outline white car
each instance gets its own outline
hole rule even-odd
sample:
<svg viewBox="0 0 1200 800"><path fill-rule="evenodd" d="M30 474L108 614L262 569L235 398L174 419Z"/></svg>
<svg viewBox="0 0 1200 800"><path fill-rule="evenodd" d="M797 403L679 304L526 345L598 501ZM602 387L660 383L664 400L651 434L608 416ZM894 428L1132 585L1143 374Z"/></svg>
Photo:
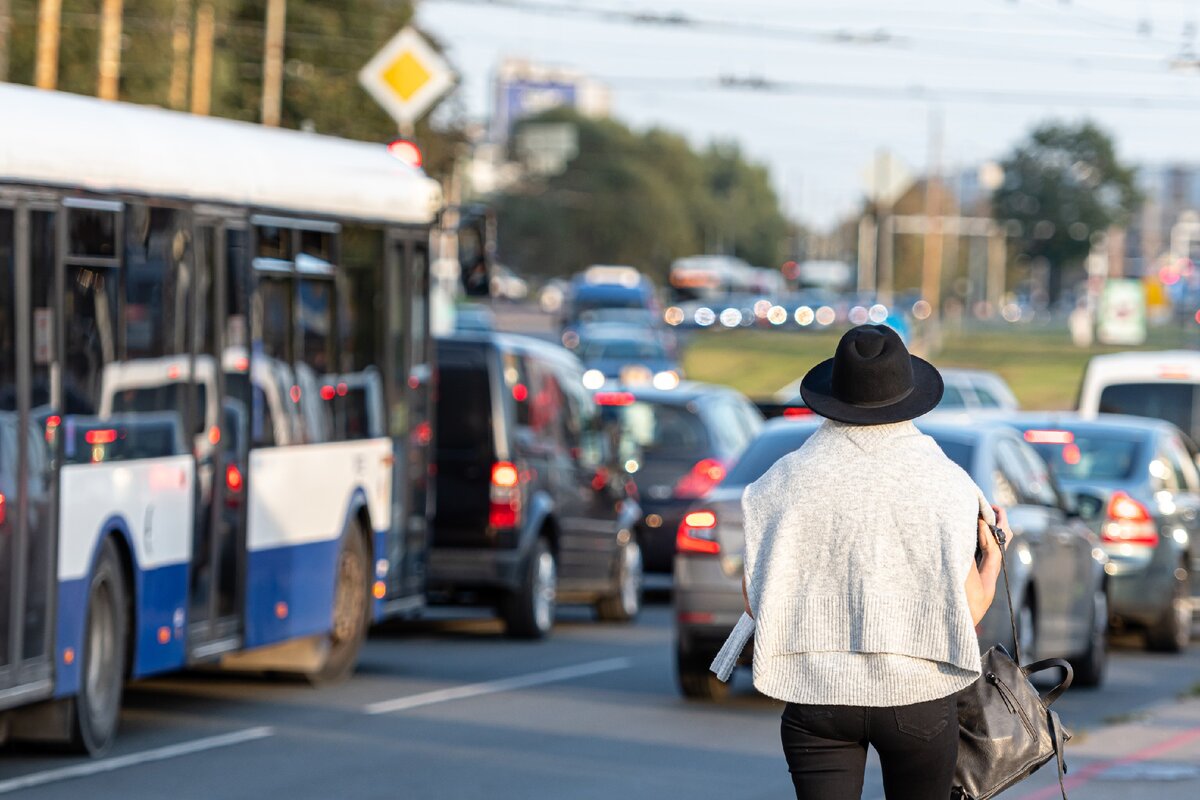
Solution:
<svg viewBox="0 0 1200 800"><path fill-rule="evenodd" d="M1155 418L1172 422L1195 441L1200 435L1200 416L1196 411L1200 381L1200 352L1178 350L1149 352L1126 352L1096 356L1088 362L1079 396L1079 415L1091 419L1100 413L1115 413Z"/></svg>

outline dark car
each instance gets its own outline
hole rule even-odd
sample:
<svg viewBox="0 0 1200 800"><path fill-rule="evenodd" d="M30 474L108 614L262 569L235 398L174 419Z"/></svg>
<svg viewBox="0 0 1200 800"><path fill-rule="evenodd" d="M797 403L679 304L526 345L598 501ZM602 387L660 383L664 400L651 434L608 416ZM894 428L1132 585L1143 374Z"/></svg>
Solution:
<svg viewBox="0 0 1200 800"><path fill-rule="evenodd" d="M606 416L619 420L629 449L623 459L637 486L643 515L636 527L647 571L670 573L673 569L675 532L687 508L717 485L748 443L756 436L763 420L753 405L742 394L726 387L684 381L676 389L631 388L597 393L596 399Z"/></svg>
<svg viewBox="0 0 1200 800"><path fill-rule="evenodd" d="M1007 549L1006 560L1024 658L1069 657L1074 665L1077 685L1101 684L1107 659L1107 607L1105 559L1091 530L1065 506L1044 462L1014 430L1001 424L959 424L925 420L918 423L921 430L934 438L948 456L965 470L994 503L1006 507L1015 537ZM729 689L707 669L743 609L741 589L744 548L741 496L746 486L764 474L778 459L799 448L818 427L810 421L771 420L710 496L689 508L678 529L674 597L677 632L677 673L681 691L690 698L721 699ZM978 628L981 649L1000 643L1013 652L1009 612L1001 584L995 601Z"/></svg>
<svg viewBox="0 0 1200 800"><path fill-rule="evenodd" d="M582 369L577 359L563 348L526 337L498 334L461 334L437 342L438 365L436 452L436 499L427 586L431 601L494 604L511 636L542 637L552 629L556 602L592 602L601 619L628 620L636 616L641 604L642 556L633 531L640 512L626 474L615 462L617 448L599 420L593 400L582 384Z"/></svg>
<svg viewBox="0 0 1200 800"><path fill-rule="evenodd" d="M1072 493L1083 516L1094 524L1109 558L1110 610L1117 625L1142 631L1149 649L1180 653L1189 646L1195 594L1200 587L1200 547L1195 546L1200 533L1200 480L1189 442L1175 425L1147 418L1102 414L1088 421L1069 416L1021 416L1017 422L1026 439L1044 456L1063 488Z"/></svg>
<svg viewBox="0 0 1200 800"><path fill-rule="evenodd" d="M626 329L609 329L582 339L576 351L585 368L585 385L596 389L609 381L618 381L626 385L649 384L661 389L674 389L682 377L682 368L659 338L652 333Z"/></svg>

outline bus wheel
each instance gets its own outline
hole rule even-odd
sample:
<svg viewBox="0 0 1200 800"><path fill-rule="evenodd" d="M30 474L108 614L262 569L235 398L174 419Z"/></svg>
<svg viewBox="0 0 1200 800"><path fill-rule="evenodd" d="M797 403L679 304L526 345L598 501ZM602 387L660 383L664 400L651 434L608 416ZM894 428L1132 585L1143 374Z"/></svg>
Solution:
<svg viewBox="0 0 1200 800"><path fill-rule="evenodd" d="M125 672L127 647L127 592L117 549L111 539L105 539L89 587L86 625L84 635L80 687L74 702L76 711L71 746L73 750L96 756L108 749L114 738L118 725Z"/></svg>
<svg viewBox="0 0 1200 800"><path fill-rule="evenodd" d="M369 626L369 566L366 545L361 531L355 525L346 537L338 558L332 622L328 653L321 669L307 677L316 685L339 682L349 677L354 669Z"/></svg>

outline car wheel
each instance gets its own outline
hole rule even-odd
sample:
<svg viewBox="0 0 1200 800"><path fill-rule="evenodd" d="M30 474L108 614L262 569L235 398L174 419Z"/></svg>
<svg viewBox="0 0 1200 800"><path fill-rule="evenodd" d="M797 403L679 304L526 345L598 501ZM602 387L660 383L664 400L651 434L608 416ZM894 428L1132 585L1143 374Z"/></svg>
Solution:
<svg viewBox="0 0 1200 800"><path fill-rule="evenodd" d="M730 695L730 684L722 681L709 669L712 657L702 657L690 652L685 652L681 646L677 645L676 654L676 662L678 686L683 696L689 699L716 702L723 702Z"/></svg>
<svg viewBox="0 0 1200 800"><path fill-rule="evenodd" d="M105 539L89 586L87 618L85 626L79 691L74 700L76 711L70 749L93 756L104 752L111 745L118 727L126 664L128 625L128 595L117 549L111 539Z"/></svg>
<svg viewBox="0 0 1200 800"><path fill-rule="evenodd" d="M355 525L347 534L338 558L332 621L329 636L329 648L322 667L306 677L315 685L336 683L347 679L353 671L366 636L370 620L370 565L365 540L359 528Z"/></svg>
<svg viewBox="0 0 1200 800"><path fill-rule="evenodd" d="M1148 631L1146 637L1147 648L1161 652L1181 653L1187 650L1190 644L1192 623L1192 605L1189 586L1189 577L1187 569L1182 564L1175 569L1169 604L1164 610L1159 622Z"/></svg>
<svg viewBox="0 0 1200 800"><path fill-rule="evenodd" d="M553 628L556 609L557 585L557 564L553 552L544 538L539 538L532 549L527 561L521 586L502 601L501 612L507 634L512 637L536 639L545 638Z"/></svg>
<svg viewBox="0 0 1200 800"><path fill-rule="evenodd" d="M614 593L597 600L595 607L598 618L605 621L628 622L636 618L641 609L643 585L643 561L640 547L636 539L632 538L622 546L618 555Z"/></svg>
<svg viewBox="0 0 1200 800"><path fill-rule="evenodd" d="M1103 683L1107 664L1108 604L1106 591L1102 588L1095 592L1094 596L1088 647L1082 654L1070 660L1074 671L1074 685L1089 687L1097 687Z"/></svg>

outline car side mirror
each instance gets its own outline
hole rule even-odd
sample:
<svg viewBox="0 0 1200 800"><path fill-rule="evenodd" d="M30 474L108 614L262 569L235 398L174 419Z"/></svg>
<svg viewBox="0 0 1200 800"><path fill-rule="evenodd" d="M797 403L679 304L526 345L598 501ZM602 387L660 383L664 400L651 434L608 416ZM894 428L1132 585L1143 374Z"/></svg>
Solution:
<svg viewBox="0 0 1200 800"><path fill-rule="evenodd" d="M1085 491L1068 493L1073 507L1073 515L1087 521L1093 520L1100 516L1105 504L1104 498Z"/></svg>

